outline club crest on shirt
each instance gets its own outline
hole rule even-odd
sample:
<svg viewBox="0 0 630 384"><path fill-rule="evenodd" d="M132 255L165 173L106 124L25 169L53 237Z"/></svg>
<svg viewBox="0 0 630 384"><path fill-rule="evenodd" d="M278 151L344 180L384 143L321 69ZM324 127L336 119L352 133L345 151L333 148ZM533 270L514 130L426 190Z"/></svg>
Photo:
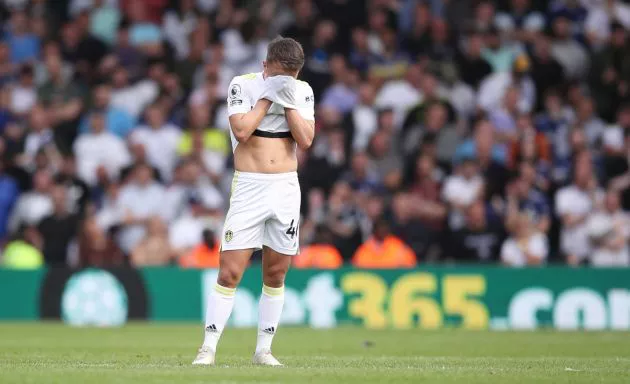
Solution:
<svg viewBox="0 0 630 384"><path fill-rule="evenodd" d="M227 230L225 233L224 238L226 242L230 242L233 238L233 232L231 230Z"/></svg>

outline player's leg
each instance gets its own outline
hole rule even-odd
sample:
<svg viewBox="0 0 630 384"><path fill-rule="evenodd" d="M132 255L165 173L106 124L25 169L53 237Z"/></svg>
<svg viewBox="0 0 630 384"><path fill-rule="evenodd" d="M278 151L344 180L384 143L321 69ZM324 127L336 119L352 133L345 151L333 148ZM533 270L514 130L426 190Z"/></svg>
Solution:
<svg viewBox="0 0 630 384"><path fill-rule="evenodd" d="M230 205L224 225L222 238L219 273L217 283L207 299L207 306L204 343L194 364L212 364L219 339L232 311L237 286L247 266L254 249L262 249L265 224L269 214L269 209L258 197L264 192L266 185L245 178L233 183Z"/></svg>
<svg viewBox="0 0 630 384"><path fill-rule="evenodd" d="M246 249L242 250L230 250L222 251L220 257L220 265L219 272L216 283L207 299L207 306L205 320L204 340L197 357L193 362L194 365L210 365L214 364L214 360L219 340L230 316L233 308L236 291L238 285L253 253L253 249Z"/></svg>
<svg viewBox="0 0 630 384"><path fill-rule="evenodd" d="M263 277L263 285L262 292L259 303L259 312L258 331L256 348L254 358L255 363L267 365L281 365L271 354L271 347L273 339L278 328L284 302L284 281L291 262L291 256L277 252L266 246L263 249L263 259L262 263Z"/></svg>
<svg viewBox="0 0 630 384"><path fill-rule="evenodd" d="M284 301L284 281L291 262L291 257L299 252L298 230L300 207L300 191L296 175L282 182L275 183L273 193L274 198L272 202L274 215L266 222L263 240L263 285L259 308L259 319L256 352L254 356L254 363L268 365L281 365L271 354L271 344L277 331Z"/></svg>

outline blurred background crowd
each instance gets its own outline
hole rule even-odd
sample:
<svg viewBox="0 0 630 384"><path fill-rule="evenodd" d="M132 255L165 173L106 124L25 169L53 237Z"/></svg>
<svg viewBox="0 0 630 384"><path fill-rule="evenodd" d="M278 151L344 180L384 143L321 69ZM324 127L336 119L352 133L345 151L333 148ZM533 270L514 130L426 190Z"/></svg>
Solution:
<svg viewBox="0 0 630 384"><path fill-rule="evenodd" d="M268 42L279 34L301 41L307 56L301 78L311 84L316 98L316 139L310 151L298 153L302 191L301 251L294 264L298 267L336 268L345 263L368 268L410 267L423 263L501 263L514 266L560 263L574 265L629 266L630 222L630 2L618 0L142 0L3 0L0 6L2 25L0 51L0 237L3 244L2 261L7 267L26 268L48 265L179 265L183 267L216 267L222 221L227 208L233 168L226 108L227 86L234 75L260 71Z"/></svg>

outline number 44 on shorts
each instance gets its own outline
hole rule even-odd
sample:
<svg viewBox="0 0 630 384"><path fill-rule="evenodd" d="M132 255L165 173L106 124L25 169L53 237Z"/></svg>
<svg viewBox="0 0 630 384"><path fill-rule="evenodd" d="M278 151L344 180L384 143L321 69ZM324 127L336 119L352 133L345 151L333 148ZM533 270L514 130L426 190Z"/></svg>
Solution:
<svg viewBox="0 0 630 384"><path fill-rule="evenodd" d="M292 240L297 233L297 229L294 225L295 220L292 220L289 227L285 233L289 235L291 235L290 236Z"/></svg>

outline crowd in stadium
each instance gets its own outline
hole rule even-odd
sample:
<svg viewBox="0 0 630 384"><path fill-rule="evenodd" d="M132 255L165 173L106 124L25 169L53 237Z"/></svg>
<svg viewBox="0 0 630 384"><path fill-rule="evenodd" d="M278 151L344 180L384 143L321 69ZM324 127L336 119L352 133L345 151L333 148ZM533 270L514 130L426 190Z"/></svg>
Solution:
<svg viewBox="0 0 630 384"><path fill-rule="evenodd" d="M314 88L316 103L316 138L309 152L298 152L302 190L301 253L295 260L296 267L336 268L346 262L364 268L410 267L429 262L498 263L515 266L561 263L573 265L630 266L630 2L618 0L258 0L54 0L2 0L0 15L3 21L0 48L0 234L3 264L20 268L48 265L179 265L185 267L216 267L222 221L227 208L233 169L226 105L228 83L236 75L261 71L268 42L276 36L293 37L303 45L307 60L300 77Z"/></svg>

